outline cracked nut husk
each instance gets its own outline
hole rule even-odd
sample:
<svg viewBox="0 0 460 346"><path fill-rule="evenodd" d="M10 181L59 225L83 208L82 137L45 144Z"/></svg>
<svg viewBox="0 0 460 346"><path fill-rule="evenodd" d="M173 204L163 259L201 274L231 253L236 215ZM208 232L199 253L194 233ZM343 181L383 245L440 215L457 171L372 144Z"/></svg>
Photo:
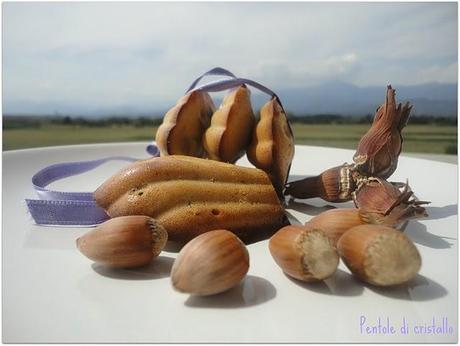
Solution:
<svg viewBox="0 0 460 346"><path fill-rule="evenodd" d="M414 195L408 184L399 184L399 187L383 179L377 178L366 178L359 183L359 187L353 194L353 199L356 207L363 211L368 219L367 222L372 223L380 223L392 225L397 225L409 219L418 218L427 216L426 210L422 205L430 202L417 200Z"/></svg>

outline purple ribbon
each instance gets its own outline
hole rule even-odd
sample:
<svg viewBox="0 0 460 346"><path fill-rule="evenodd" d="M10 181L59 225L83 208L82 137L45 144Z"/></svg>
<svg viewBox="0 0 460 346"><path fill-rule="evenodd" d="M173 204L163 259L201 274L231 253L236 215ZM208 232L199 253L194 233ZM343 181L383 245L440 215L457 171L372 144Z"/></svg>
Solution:
<svg viewBox="0 0 460 346"><path fill-rule="evenodd" d="M45 167L32 177L32 184L39 197L39 200L26 199L26 203L32 217L37 224L46 225L93 226L105 221L110 218L104 210L97 205L93 198L93 192L65 192L49 190L46 186L57 180L76 175L89 171L108 161L114 160L137 161L133 158L113 156L97 160L61 163ZM282 108L280 100L274 92L261 84L249 79L236 77L233 73L220 67L216 67L204 73L193 82L187 91L198 90L209 92L216 92L231 89L244 84L249 85L277 99ZM230 77L229 79L214 81L197 87L202 78L211 75L218 75ZM159 151L156 145L150 144L146 149L151 156L159 156Z"/></svg>
<svg viewBox="0 0 460 346"><path fill-rule="evenodd" d="M200 82L203 77L211 75L219 75L228 76L233 78L237 78L236 77L234 74L227 70L223 68L219 67L216 67L204 73L193 82L186 92L187 93L196 87L196 85Z"/></svg>
<svg viewBox="0 0 460 346"><path fill-rule="evenodd" d="M92 192L65 192L50 190L45 187L55 181L89 171L109 161L118 160L133 162L139 159L129 157L119 156L113 156L97 160L61 163L48 166L36 173L32 178L32 184L39 198L38 200L26 199L27 206L32 217L37 224L44 225L90 226L98 224L107 220L110 218L103 209L98 206L94 200ZM159 156L159 149L151 143L146 149L148 153L154 156Z"/></svg>
<svg viewBox="0 0 460 346"><path fill-rule="evenodd" d="M217 92L227 90L245 84L250 85L255 88L265 93L271 97L276 98L279 104L283 107L279 98L272 90L261 84L252 80L244 78L239 78L229 71L225 69L220 67L216 67L204 73L194 81L188 89L186 93L192 91L199 90L209 92ZM199 87L196 87L202 78L211 75L220 75L232 77L229 79L215 81L205 84Z"/></svg>

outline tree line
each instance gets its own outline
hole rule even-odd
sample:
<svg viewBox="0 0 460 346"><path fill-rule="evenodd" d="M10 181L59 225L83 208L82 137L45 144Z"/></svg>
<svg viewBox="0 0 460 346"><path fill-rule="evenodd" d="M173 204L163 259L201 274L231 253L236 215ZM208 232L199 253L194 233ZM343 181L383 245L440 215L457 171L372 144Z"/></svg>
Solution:
<svg viewBox="0 0 460 346"><path fill-rule="evenodd" d="M49 125L60 125L75 126L94 127L123 126L125 125L137 127L144 127L159 126L162 121L162 116L155 117L141 116L137 117L119 116L106 117L96 118L68 116L31 116L3 115L3 129L38 128ZM346 116L331 114L305 115L301 116L289 113L287 115L291 123L312 124L370 124L373 120L373 115L359 116ZM419 115L410 117L409 124L420 124L448 126L457 126L457 117L453 117L422 115Z"/></svg>

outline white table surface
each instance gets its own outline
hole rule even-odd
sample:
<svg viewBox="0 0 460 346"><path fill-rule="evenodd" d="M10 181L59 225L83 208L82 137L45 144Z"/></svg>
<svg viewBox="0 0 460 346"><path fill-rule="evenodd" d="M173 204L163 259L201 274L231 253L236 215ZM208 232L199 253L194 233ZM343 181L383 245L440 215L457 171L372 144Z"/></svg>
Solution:
<svg viewBox="0 0 460 346"><path fill-rule="evenodd" d="M87 228L41 227L34 224L27 212L24 199L35 197L30 181L32 174L47 165L58 162L95 159L112 155L129 155L145 159L144 143L69 146L3 152L3 225L2 229L3 259L3 342L14 343L41 342L278 342L457 342L457 275L457 165L405 157L401 157L398 168L391 181L404 181L408 178L412 188L420 199L433 201L428 208L429 218L409 222L405 232L414 241L422 256L422 269L414 281L407 286L385 289L368 286L354 279L342 263L334 276L322 283L304 284L287 278L276 265L268 252L267 240L248 246L251 261L248 276L237 288L215 297L195 298L174 291L170 284L169 271L177 253L172 248L165 252L147 268L132 270L108 270L94 264L76 250L75 239L86 232ZM316 174L329 167L351 161L353 151L309 146L297 146L290 179ZM52 188L68 191L91 191L122 166L122 162L112 162L85 174L53 183ZM325 209L328 204L317 199L292 202L288 209L293 223L304 222ZM367 334L360 329L361 318L366 318L366 326L376 325L379 317L383 326L389 321L396 330L395 334ZM453 330L438 334L416 333L415 326L432 324L433 317L437 326L442 326L444 317ZM400 333L403 317L408 325L408 334ZM249 165L245 158L238 164Z"/></svg>

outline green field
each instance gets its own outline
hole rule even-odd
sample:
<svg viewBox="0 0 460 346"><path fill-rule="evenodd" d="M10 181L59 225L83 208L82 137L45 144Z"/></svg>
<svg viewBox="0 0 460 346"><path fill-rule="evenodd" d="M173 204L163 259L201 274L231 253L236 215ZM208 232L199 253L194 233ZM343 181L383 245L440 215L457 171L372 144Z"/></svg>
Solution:
<svg viewBox="0 0 460 346"><path fill-rule="evenodd" d="M46 146L92 143L122 142L133 141L149 141L154 138L156 127L138 127L130 125L123 125L103 127L89 127L77 125L56 125L50 124L35 128L7 129L3 131L3 150L10 150ZM292 124L297 144L302 144L333 147L354 149L362 136L368 129L370 125L360 124ZM432 153L443 154L447 153L456 154L457 144L457 126L449 126L409 124L403 132L405 141L403 148L404 152Z"/></svg>

